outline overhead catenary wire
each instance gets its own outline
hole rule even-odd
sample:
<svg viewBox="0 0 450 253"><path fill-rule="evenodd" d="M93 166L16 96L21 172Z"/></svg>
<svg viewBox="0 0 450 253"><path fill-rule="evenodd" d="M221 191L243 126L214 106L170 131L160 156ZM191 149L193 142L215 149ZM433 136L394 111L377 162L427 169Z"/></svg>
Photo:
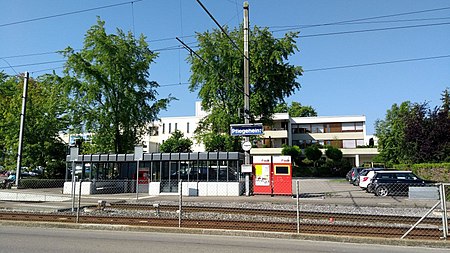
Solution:
<svg viewBox="0 0 450 253"><path fill-rule="evenodd" d="M229 79L224 76L221 72L215 70L211 64L199 55L192 49L186 44L181 40L179 38L175 38L183 45L183 47L191 53L193 54L208 66L214 70L223 80L227 80L230 81ZM240 87L236 86L237 89L242 92L247 96L249 96L249 95L244 93L244 90ZM231 83L233 83L232 81Z"/></svg>
<svg viewBox="0 0 450 253"><path fill-rule="evenodd" d="M304 72L311 72L322 71L339 69L343 69L361 67L378 65L382 65L398 63L409 62L417 61L432 60L437 59L450 58L450 55L442 55L440 56L435 56L418 58L406 59L395 60L379 62L366 63L349 65L337 66L320 68L312 69L305 69Z"/></svg>
<svg viewBox="0 0 450 253"><path fill-rule="evenodd" d="M450 22L445 22L441 23L435 23L429 24L413 25L405 26L389 27L381 28L365 29L359 30L345 31L335 32L323 33L304 35L298 36L301 38L308 38L312 37L329 36L333 35L350 34L368 32L386 31L390 30L407 29L425 27L435 26L450 25ZM271 32L289 31L293 29L281 29L279 30L274 30Z"/></svg>
<svg viewBox="0 0 450 253"><path fill-rule="evenodd" d="M249 60L248 58L244 53L230 37L223 27L220 24L208 10L201 2L200 0L196 0L199 4L209 16L213 21L219 28L222 32L230 41L235 48L248 60Z"/></svg>
<svg viewBox="0 0 450 253"><path fill-rule="evenodd" d="M341 23L331 24L334 25L341 25L339 26L347 25L351 25L372 24L376 24L391 23L412 22L431 21L442 20L446 20L450 19L450 17L437 17L435 18L426 18L404 19L388 20L370 21L360 21L348 23ZM315 25L304 25L299 24L297 25L286 25L268 26L269 29L281 28L288 29L306 29L311 28L317 26Z"/></svg>
<svg viewBox="0 0 450 253"><path fill-rule="evenodd" d="M136 2L140 2L145 0L133 0L135 1L131 1L114 4L97 7L75 11L52 15L41 17L25 20L17 21L9 23L1 24L0 23L0 27L4 27L14 25L32 22L42 20L71 15L97 10L108 8L115 7L123 5L132 4Z"/></svg>
<svg viewBox="0 0 450 253"><path fill-rule="evenodd" d="M315 27L326 26L342 24L350 24L355 22L362 21L385 18L409 15L422 13L439 11L446 10L450 9L450 7L443 7L439 8L429 9L417 11L407 12L392 14L376 16L363 18L354 19L342 21L333 22L318 24L308 25L301 28L310 28Z"/></svg>

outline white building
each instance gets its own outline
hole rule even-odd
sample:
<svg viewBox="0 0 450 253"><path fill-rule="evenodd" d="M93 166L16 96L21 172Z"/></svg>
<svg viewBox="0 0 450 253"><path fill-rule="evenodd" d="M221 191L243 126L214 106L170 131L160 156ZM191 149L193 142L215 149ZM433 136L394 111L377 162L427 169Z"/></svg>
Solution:
<svg viewBox="0 0 450 253"><path fill-rule="evenodd" d="M342 151L345 158L349 159L351 163L358 166L366 162L370 162L378 153L377 148L367 148L369 141L374 136L368 136L366 132L366 117L362 115L354 116L330 116L308 117L291 117L286 113L276 113L273 118L273 126L264 126L264 133L260 138L255 147L250 150L252 155L280 155L283 145L296 145L302 148L312 144L331 145L337 147ZM194 143L193 152L200 152L205 151L203 144L195 142L193 138L195 130L199 122L207 113L202 109L198 100L196 104L195 116L173 117L163 117L160 121L152 123L151 130L151 134L143 139L147 147L145 152L159 152L159 145L169 138L174 131L179 130L183 133L185 137L192 139Z"/></svg>
<svg viewBox="0 0 450 253"><path fill-rule="evenodd" d="M149 134L143 138L145 147L144 151L149 153L152 152L159 152L159 146L170 137L172 133L178 130L182 132L185 138L188 138L192 140L194 144L192 148L194 152L203 152L205 149L203 143L197 143L194 139L194 132L198 124L203 117L208 114L201 108L201 102L197 101L195 104L195 116L169 117L163 117L158 121L151 123Z"/></svg>

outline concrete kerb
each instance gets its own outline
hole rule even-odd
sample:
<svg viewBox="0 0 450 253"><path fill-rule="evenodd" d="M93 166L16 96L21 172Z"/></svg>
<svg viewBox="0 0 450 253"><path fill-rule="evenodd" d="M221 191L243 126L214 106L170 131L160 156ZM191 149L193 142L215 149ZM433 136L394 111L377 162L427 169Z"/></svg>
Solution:
<svg viewBox="0 0 450 253"><path fill-rule="evenodd" d="M225 236L235 236L246 237L265 238L287 239L298 240L323 241L364 244L372 244L398 246L422 247L437 248L450 248L450 241L442 240L422 240L402 239L376 238L353 236L343 236L323 235L303 234L276 232L252 231L229 230L207 229L179 228L153 227L134 226L124 225L83 224L66 223L40 222L6 221L0 221L0 225L5 226L37 227L46 228L75 229L105 230L116 231L148 232L159 233L180 233Z"/></svg>

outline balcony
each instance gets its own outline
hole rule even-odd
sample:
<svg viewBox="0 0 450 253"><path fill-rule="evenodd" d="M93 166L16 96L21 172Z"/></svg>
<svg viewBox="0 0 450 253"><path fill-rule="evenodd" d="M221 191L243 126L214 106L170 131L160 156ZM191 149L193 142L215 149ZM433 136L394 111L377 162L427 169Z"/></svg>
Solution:
<svg viewBox="0 0 450 253"><path fill-rule="evenodd" d="M279 139L288 138L288 131L284 129L279 129L273 128L275 129L268 130L264 130L264 132L262 138L269 138L269 137L273 139Z"/></svg>
<svg viewBox="0 0 450 253"><path fill-rule="evenodd" d="M253 148L250 150L250 154L253 155L280 155L282 150L282 148Z"/></svg>
<svg viewBox="0 0 450 253"><path fill-rule="evenodd" d="M294 140L335 140L356 139L364 139L364 133L362 132L339 132L335 133L308 133L294 134L293 137Z"/></svg>

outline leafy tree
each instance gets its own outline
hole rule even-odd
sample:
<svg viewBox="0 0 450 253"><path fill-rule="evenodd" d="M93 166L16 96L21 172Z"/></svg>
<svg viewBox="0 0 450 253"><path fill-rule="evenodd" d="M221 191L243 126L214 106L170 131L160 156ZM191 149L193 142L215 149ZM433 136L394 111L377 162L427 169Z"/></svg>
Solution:
<svg viewBox="0 0 450 253"><path fill-rule="evenodd" d="M446 88L441 95L442 107L441 107L443 112L448 114L449 118L450 116L450 99L449 88Z"/></svg>
<svg viewBox="0 0 450 253"><path fill-rule="evenodd" d="M171 153L180 152L192 152L192 148L193 142L188 138L184 138L184 134L180 131L178 129L177 131L173 132L170 138L167 139L160 147L161 152Z"/></svg>
<svg viewBox="0 0 450 253"><path fill-rule="evenodd" d="M99 19L96 24L89 29L85 37L83 48L78 52L68 46L62 53L67 59L64 71L65 75L61 80L69 93L71 100L71 114L73 118L73 123L80 132L85 131L94 133L92 141L98 152L106 152L125 153L133 150L134 146L140 142L141 136L145 134L148 123L156 119L159 111L166 108L169 102L174 98L170 97L158 100L156 89L159 85L154 81L149 81L149 67L158 55L149 49L143 34L137 40L131 32L125 33L117 28L117 34L107 34L104 27L105 23Z"/></svg>
<svg viewBox="0 0 450 253"><path fill-rule="evenodd" d="M389 164L408 163L440 162L450 160L450 118L446 106L446 92L444 91L442 100L444 105L430 110L427 103L416 103L404 102L398 107L395 103L387 113L385 120L376 122L376 133L379 138L378 147L380 152L379 157L382 161Z"/></svg>
<svg viewBox="0 0 450 253"><path fill-rule="evenodd" d="M325 154L327 157L335 162L338 162L342 160L343 156L343 154L341 150L335 147L331 146L330 146L325 150Z"/></svg>
<svg viewBox="0 0 450 253"><path fill-rule="evenodd" d="M241 149L240 145L240 141L238 138L225 134L216 134L211 132L203 136L203 142L206 151L232 151L239 150Z"/></svg>
<svg viewBox="0 0 450 253"><path fill-rule="evenodd" d="M292 117L313 117L317 116L317 113L313 107L309 106L302 106L301 103L293 101L289 107L285 102L278 104L275 108L275 112L287 112Z"/></svg>
<svg viewBox="0 0 450 253"><path fill-rule="evenodd" d="M301 150L298 146L294 145L295 146L289 146L285 145L282 150L281 154L283 155L287 155L291 156L291 157L294 162L294 164L298 163L299 160L301 155L302 155L302 151Z"/></svg>
<svg viewBox="0 0 450 253"><path fill-rule="evenodd" d="M66 150L66 146L59 137L59 133L68 127L67 111L68 101L63 90L54 80L51 76L46 75L36 79L30 78L28 84L27 108L26 112L22 154L22 166L33 168L40 166L45 167L45 173L44 177L60 177L64 176ZM5 166L10 170L16 167L20 122L20 115L22 107L23 81L23 76L16 77L2 78L0 82L0 146Z"/></svg>
<svg viewBox="0 0 450 253"><path fill-rule="evenodd" d="M405 142L407 143L408 151L408 160L413 163L436 162L445 161L450 155L450 119L447 112L436 107L434 110L429 110L427 104L423 104L415 104L412 110L412 112L407 119L405 131Z"/></svg>
<svg viewBox="0 0 450 253"><path fill-rule="evenodd" d="M384 120L377 120L375 124L376 135L378 138L378 148L380 157L388 164L397 164L401 162L407 162L407 146L405 140L405 135L404 130L406 126L406 118L411 113L412 105L408 100L399 106L396 104L392 105L391 109L387 111L386 115Z"/></svg>
<svg viewBox="0 0 450 253"><path fill-rule="evenodd" d="M229 124L234 123L243 123L244 119L239 114L239 110L243 107L244 99L242 83L243 77L243 30L242 26L238 29L230 30L225 28L230 38L238 44L240 49L236 49L226 36L219 30L197 34L197 39L199 48L196 52L202 59L195 56L187 58L191 65L190 91L198 91L198 95L202 100L202 107L210 113L200 123L196 131L197 138L204 142L208 139L210 134L229 134ZM262 121L268 121L273 113L275 106L294 93L301 85L295 80L302 72L301 68L287 63L288 57L297 50L295 40L299 33L288 33L282 39L275 38L267 28L254 27L250 32L249 52L251 60L250 69L250 110L251 122L256 116ZM239 140L233 140L232 143L239 143ZM239 145L232 146L239 149Z"/></svg>
<svg viewBox="0 0 450 253"><path fill-rule="evenodd" d="M318 147L317 145L311 145L313 146L309 146L306 148L304 150L305 155L308 160L314 161L314 166L316 166L317 161L321 158L323 153L322 152Z"/></svg>

